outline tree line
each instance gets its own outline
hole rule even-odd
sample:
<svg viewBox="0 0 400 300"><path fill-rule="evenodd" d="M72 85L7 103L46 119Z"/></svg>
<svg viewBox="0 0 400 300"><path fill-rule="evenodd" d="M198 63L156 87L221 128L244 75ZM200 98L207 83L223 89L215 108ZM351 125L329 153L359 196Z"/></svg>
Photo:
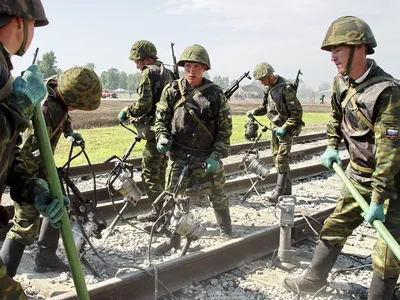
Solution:
<svg viewBox="0 0 400 300"><path fill-rule="evenodd" d="M136 91L140 80L140 71L128 74L113 67L103 72L99 76L104 89L114 90L121 88L130 91ZM44 76L46 78L56 75L60 75L62 71L57 65L57 58L55 55L54 51L50 51L43 54L42 59L37 59L37 65L39 70ZM304 84L303 80L300 78L299 87L297 94L298 98L309 98L317 92L312 88ZM217 75L211 80L225 90L228 89L236 80L236 78L231 81L228 77ZM331 88L330 83L324 82L319 86L318 91L323 91ZM95 70L95 65L93 62L89 62L84 66ZM204 78L211 79L209 74L205 71ZM181 78L185 75L181 69L179 72ZM258 83L256 84L260 87L263 87Z"/></svg>

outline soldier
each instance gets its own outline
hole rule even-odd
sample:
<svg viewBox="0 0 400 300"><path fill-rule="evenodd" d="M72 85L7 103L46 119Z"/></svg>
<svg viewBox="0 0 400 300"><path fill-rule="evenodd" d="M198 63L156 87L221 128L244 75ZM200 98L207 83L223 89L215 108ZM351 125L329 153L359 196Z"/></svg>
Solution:
<svg viewBox="0 0 400 300"><path fill-rule="evenodd" d="M21 201L25 201L29 203L34 203L38 210L52 222L55 226L59 226L63 211L63 204L56 199L52 198L44 182L27 174L15 174L12 164L14 159L16 146L19 138L19 134L29 127L34 107L46 96L46 89L43 82L43 77L37 70L37 66L30 66L22 75L13 80L10 72L13 67L10 59L12 55L22 56L28 49L33 37L35 27L44 26L49 24L40 0L15 0L4 3L0 6L0 122L1 126L0 137L0 200L6 184L10 186L12 195L18 194ZM7 269L0 256L0 299L27 299L19 283L15 282L7 273ZM9 220L1 220L3 224Z"/></svg>
<svg viewBox="0 0 400 300"><path fill-rule="evenodd" d="M143 149L142 168L142 179L147 195L152 202L163 192L165 183L165 171L168 159L164 153L160 153L157 149L154 130L156 104L159 100L163 89L166 84L172 82L173 78L173 74L169 69L165 68L162 62L158 60L156 47L151 42L144 40L139 40L134 43L131 49L129 58L135 62L137 68L142 71L139 85L137 89L138 99L135 103L126 107L119 113L118 117L121 122L125 121L130 117L136 118L135 124L138 130L139 136L147 141ZM138 215L137 219L141 222L156 221L161 207L153 205L153 209L149 213Z"/></svg>
<svg viewBox="0 0 400 300"><path fill-rule="evenodd" d="M322 94L320 100L320 104L322 104L323 106L324 102L325 96L326 95Z"/></svg>
<svg viewBox="0 0 400 300"><path fill-rule="evenodd" d="M194 160L188 172L188 176L180 191L184 191L191 175L197 176L200 185L209 196L210 201L213 207L221 235L224 239L232 238L232 231L229 207L229 200L223 189L225 182L224 168L221 159L227 156L232 132L232 123L230 109L226 98L221 88L209 80L203 77L203 73L210 69L210 61L207 51L201 46L196 44L185 48L178 62L178 66L184 67L185 76L165 87L156 111L156 129L157 149L162 153L170 152L170 159L168 163L166 181L166 190L172 192L184 167L187 163L186 158L190 154ZM156 252L163 254L169 251L172 247L179 248L181 239L179 235L175 235L156 248Z"/></svg>
<svg viewBox="0 0 400 300"><path fill-rule="evenodd" d="M276 186L272 194L267 197L270 202L277 203L279 196L292 194L292 184L290 174L289 157L294 136L298 136L304 123L302 120L303 109L296 95L296 91L292 87L283 77L274 74L274 70L272 66L264 61L256 65L253 74L255 80L260 80L263 85L269 88L264 97L264 101L262 106L247 112L247 117L261 116L266 114L271 122L272 137L271 141L273 158L278 173Z"/></svg>
<svg viewBox="0 0 400 300"><path fill-rule="evenodd" d="M324 166L331 169L334 162L341 164L338 149L342 138L344 138L350 155L350 163L346 170L347 175L364 198L370 201L369 211L363 219L361 208L346 188L343 188L335 210L326 220L320 234L320 240L309 268L302 277L291 279L285 279L285 286L294 291L313 293L326 285L328 275L335 263L348 236L365 220L371 223L375 220L381 220L397 241L400 241L399 213L400 209L400 141L399 137L400 121L400 87L394 79L380 68L374 60L367 59L367 55L372 54L377 44L371 29L366 22L354 16L345 16L334 21L329 28L320 49L331 52L331 59L335 64L339 73L333 80L333 94L331 100L332 110L331 119L327 126L328 146L321 159ZM383 299L391 299L398 278L400 267L399 261L380 236L372 251L373 273L368 299L372 300ZM384 202L388 203L385 222Z"/></svg>
<svg viewBox="0 0 400 300"><path fill-rule="evenodd" d="M82 135L72 131L71 123L68 112L77 109L89 111L99 108L102 88L100 80L93 70L82 67L74 67L62 73L59 77L54 76L45 80L48 93L48 98L41 104L52 148L54 152L62 132L66 138L71 139L76 143L84 143ZM14 206L15 211L14 224L8 233L0 252L1 256L10 276L15 276L26 245L32 244L37 235L40 222L40 215L34 204L15 201ZM56 253L60 233L58 229L52 226L48 218L44 218L40 230L38 245L39 250L35 260L35 271L40 272L45 272L49 270L61 272L69 270L69 266L63 263ZM44 178L44 171L40 165L40 158L37 144L32 128L23 133L23 141L21 145L20 155L15 159L14 166L15 173L27 173Z"/></svg>

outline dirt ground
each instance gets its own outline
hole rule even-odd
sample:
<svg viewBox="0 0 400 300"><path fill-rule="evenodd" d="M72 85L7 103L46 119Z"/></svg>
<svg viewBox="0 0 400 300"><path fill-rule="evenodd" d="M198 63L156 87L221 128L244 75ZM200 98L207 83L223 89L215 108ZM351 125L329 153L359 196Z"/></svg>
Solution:
<svg viewBox="0 0 400 300"><path fill-rule="evenodd" d="M134 102L131 100L125 100L121 99L115 100L107 100L103 99L101 105L97 110L89 112L77 110L70 112L70 113L75 129L87 128L104 127L118 125L118 114L122 108ZM257 107L262 104L262 99L247 99L243 100L231 100L229 101L232 112L235 115L243 115L249 110ZM311 111L326 112L330 111L330 105L320 105L303 103L304 111Z"/></svg>

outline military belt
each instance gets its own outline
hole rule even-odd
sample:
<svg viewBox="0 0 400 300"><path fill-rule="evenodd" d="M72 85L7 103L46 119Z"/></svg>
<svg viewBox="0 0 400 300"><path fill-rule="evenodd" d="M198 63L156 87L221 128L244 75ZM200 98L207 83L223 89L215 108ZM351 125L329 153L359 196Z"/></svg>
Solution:
<svg viewBox="0 0 400 300"><path fill-rule="evenodd" d="M356 170L361 172L366 173L372 174L374 171L374 169L366 167L364 167L360 166L351 160L350 159L350 164L352 168Z"/></svg>

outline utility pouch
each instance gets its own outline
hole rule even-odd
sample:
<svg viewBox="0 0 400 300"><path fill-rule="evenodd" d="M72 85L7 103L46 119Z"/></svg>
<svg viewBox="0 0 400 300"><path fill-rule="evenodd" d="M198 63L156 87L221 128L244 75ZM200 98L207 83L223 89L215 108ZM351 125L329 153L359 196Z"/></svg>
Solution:
<svg viewBox="0 0 400 300"><path fill-rule="evenodd" d="M291 128L291 132L292 136L296 137L299 136L302 130L302 129L305 125L305 124L302 120L298 122L295 126Z"/></svg>
<svg viewBox="0 0 400 300"><path fill-rule="evenodd" d="M147 140L151 140L155 138L154 124L154 117L145 115L138 118L137 118L133 121L133 125L136 127L138 136L142 139Z"/></svg>

